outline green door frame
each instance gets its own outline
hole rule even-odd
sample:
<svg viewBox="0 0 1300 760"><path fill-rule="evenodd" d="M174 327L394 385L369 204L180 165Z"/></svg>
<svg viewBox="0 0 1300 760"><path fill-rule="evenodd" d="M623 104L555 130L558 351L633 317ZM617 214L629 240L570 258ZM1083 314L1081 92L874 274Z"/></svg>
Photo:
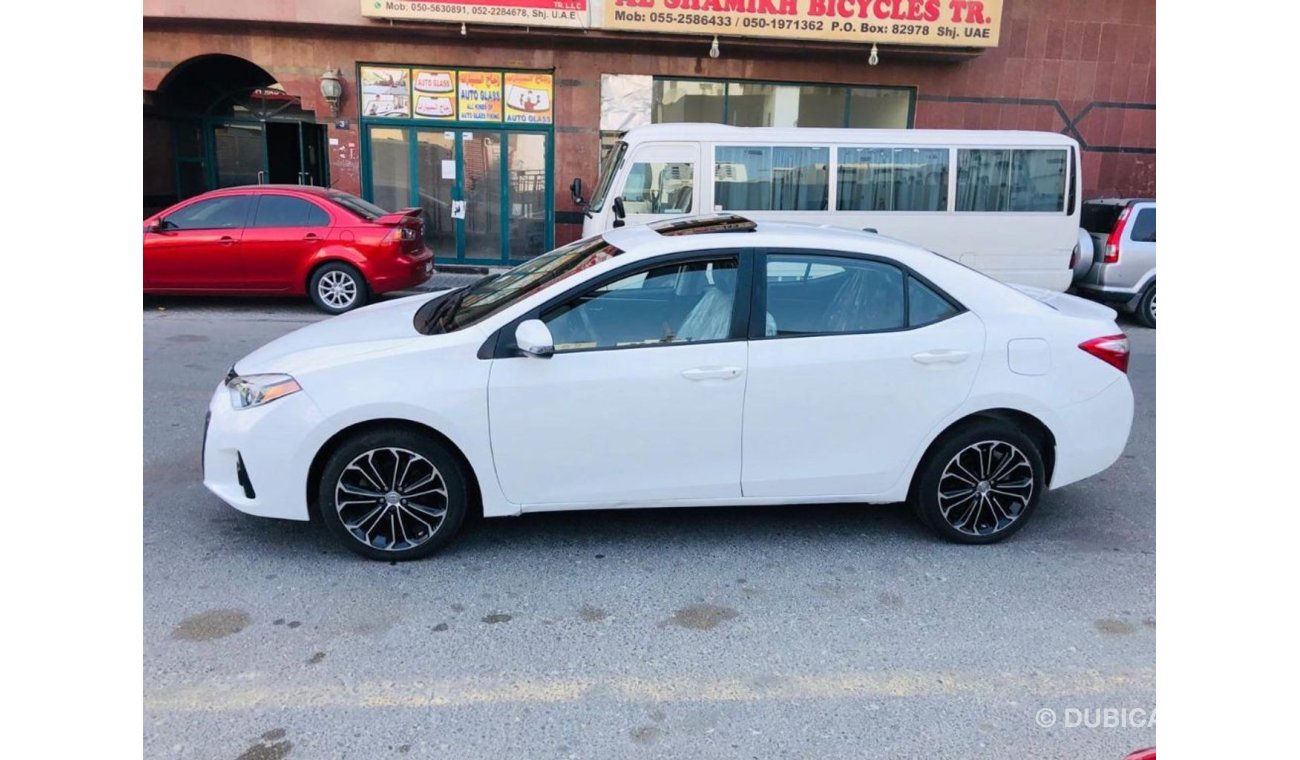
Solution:
<svg viewBox="0 0 1300 760"><path fill-rule="evenodd" d="M543 134L547 139L545 162L545 251L554 247L554 165L555 135L553 127L492 122L435 122L398 118L365 118L361 125L362 194L365 199L373 201L373 167L370 155L370 130L375 127L401 129L405 131L408 153L409 190L408 203L413 207L419 207L418 148L416 135L418 131L455 131L457 172L453 185L453 199L464 200L463 132L491 132L502 134L499 167L501 188L499 204L501 255L496 259L466 258L464 219L456 220L457 240L456 263L480 265L511 265L509 228L511 195L509 184L509 133Z"/></svg>

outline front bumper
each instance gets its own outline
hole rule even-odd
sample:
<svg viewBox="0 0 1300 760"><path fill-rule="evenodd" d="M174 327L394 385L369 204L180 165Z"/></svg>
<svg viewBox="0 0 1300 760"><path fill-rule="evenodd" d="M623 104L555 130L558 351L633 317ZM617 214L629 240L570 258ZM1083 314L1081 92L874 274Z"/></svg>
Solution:
<svg viewBox="0 0 1300 760"><path fill-rule="evenodd" d="M1056 440L1056 460L1050 488L1055 489L1101 472L1118 460L1127 444L1133 420L1134 400L1128 377L1120 377L1104 390L1091 398L1059 409L1057 424L1053 430Z"/></svg>
<svg viewBox="0 0 1300 760"><path fill-rule="evenodd" d="M323 416L304 390L258 407L241 410L234 409L224 382L217 387L210 402L202 452L204 486L236 510L257 516L299 520L309 520L306 493L306 477L315 450L308 445L313 431L319 428Z"/></svg>

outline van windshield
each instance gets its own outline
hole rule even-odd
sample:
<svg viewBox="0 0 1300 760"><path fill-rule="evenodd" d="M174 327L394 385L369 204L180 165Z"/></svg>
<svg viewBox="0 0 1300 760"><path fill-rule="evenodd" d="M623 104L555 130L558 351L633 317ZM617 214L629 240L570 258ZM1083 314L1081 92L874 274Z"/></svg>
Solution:
<svg viewBox="0 0 1300 760"><path fill-rule="evenodd" d="M620 167L628 147L626 142L620 141L612 148L608 157L604 164L605 170L598 182L588 207L589 211L601 211L603 205L615 175Z"/></svg>

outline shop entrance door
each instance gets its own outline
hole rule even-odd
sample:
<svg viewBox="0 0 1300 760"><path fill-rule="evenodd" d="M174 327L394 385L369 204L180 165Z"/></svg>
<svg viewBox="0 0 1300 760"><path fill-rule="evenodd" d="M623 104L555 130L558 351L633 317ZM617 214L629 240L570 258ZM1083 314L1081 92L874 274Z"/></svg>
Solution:
<svg viewBox="0 0 1300 760"><path fill-rule="evenodd" d="M267 122L218 121L211 124L211 149L215 176L211 178L211 187L218 188L255 184L295 184L328 186L325 126L297 121Z"/></svg>
<svg viewBox="0 0 1300 760"><path fill-rule="evenodd" d="M367 191L373 203L390 210L419 206L424 214L426 240L440 261L488 264L504 264L525 260L548 250L551 244L551 207L548 168L551 136L548 132L494 129L405 128L373 125L366 128L368 163Z"/></svg>

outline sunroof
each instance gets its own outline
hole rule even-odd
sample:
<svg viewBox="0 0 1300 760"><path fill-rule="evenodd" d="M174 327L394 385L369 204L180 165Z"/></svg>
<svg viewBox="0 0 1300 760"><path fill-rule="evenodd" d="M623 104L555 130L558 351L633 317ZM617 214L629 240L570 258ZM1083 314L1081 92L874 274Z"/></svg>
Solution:
<svg viewBox="0 0 1300 760"><path fill-rule="evenodd" d="M729 232L753 232L757 226L754 221L735 214L724 213L718 214L696 216L673 219L651 223L647 227L665 236L673 236Z"/></svg>

